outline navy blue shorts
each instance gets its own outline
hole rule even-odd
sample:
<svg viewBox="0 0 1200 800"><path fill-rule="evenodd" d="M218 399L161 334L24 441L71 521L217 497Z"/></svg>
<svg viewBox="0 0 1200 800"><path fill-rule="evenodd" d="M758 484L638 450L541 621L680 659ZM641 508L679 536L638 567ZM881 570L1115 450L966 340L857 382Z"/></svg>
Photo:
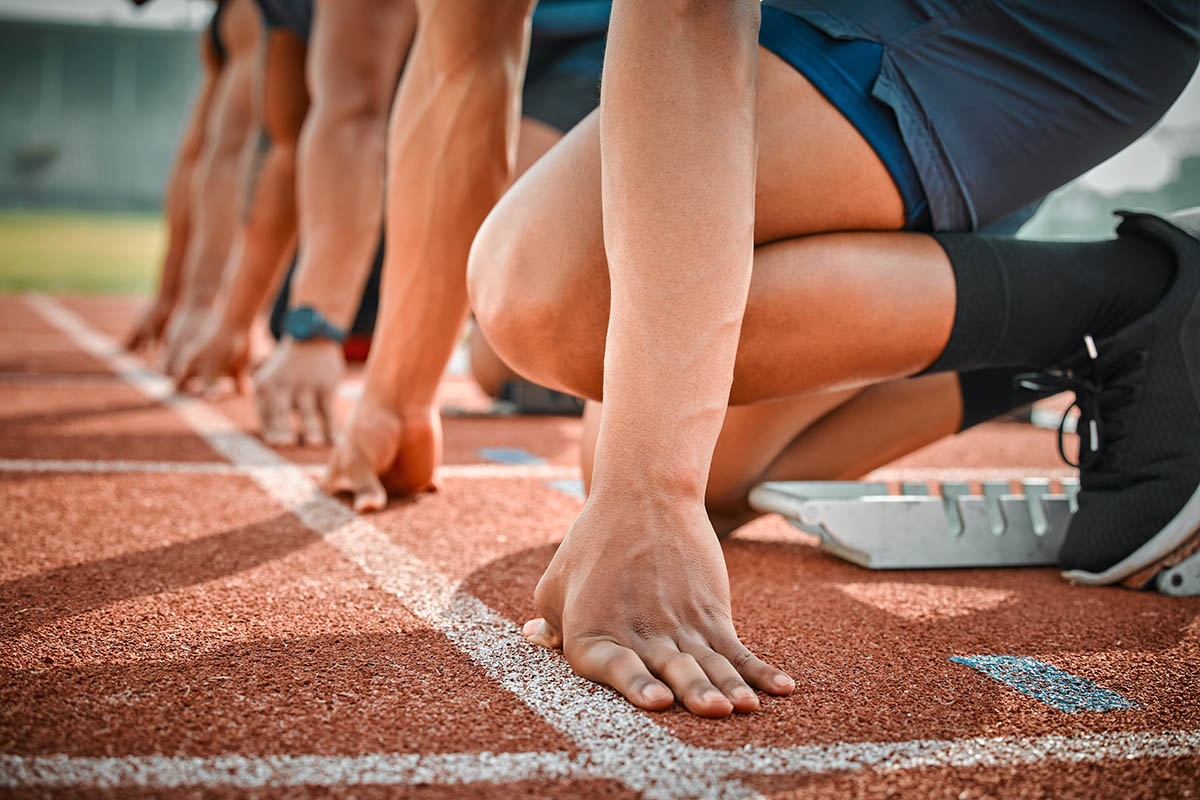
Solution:
<svg viewBox="0 0 1200 800"><path fill-rule="evenodd" d="M1200 61L1200 4L1195 0L1126 0L1098 5L1089 0L764 0L761 42L808 78L853 123L881 157L904 197L912 225L926 210L935 231L979 230L1022 208L1113 155L1148 130L1180 94ZM922 210L912 179L914 169L926 204Z"/></svg>
<svg viewBox="0 0 1200 800"><path fill-rule="evenodd" d="M611 0L541 0L535 8L531 24L531 44L523 92L523 115L539 121L564 133L572 128L598 106L600 81L605 49L605 39L611 7Z"/></svg>
<svg viewBox="0 0 1200 800"><path fill-rule="evenodd" d="M257 0L267 29L287 29L307 44L310 37L314 13L314 0Z"/></svg>

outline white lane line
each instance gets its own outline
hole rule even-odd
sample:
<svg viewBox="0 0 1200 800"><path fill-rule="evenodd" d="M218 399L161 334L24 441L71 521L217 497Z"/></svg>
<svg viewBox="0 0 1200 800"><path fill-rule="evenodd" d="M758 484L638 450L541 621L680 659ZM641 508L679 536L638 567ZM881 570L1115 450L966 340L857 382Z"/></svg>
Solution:
<svg viewBox="0 0 1200 800"><path fill-rule="evenodd" d="M861 480L874 482L931 481L1018 481L1028 478L1046 478L1058 480L1078 477L1078 469L1064 465L1049 467L1041 466L993 468L959 468L937 467L902 468L881 468L870 473Z"/></svg>
<svg viewBox="0 0 1200 800"><path fill-rule="evenodd" d="M0 472L178 473L225 474L247 474L247 468L232 463L216 461L179 461L99 460L65 459L0 459ZM438 472L440 477L452 479L482 480L523 479L550 480L567 480L578 477L579 471L577 467L548 465L467 464L442 465ZM325 467L321 465L297 465L285 461L287 469L301 469L313 476L323 476ZM271 468L265 464L255 468Z"/></svg>
<svg viewBox="0 0 1200 800"><path fill-rule="evenodd" d="M144 461L130 460L31 459L30 459L0 459L0 472L135 473L236 474L242 471L235 465L218 461L198 462Z"/></svg>
<svg viewBox="0 0 1200 800"><path fill-rule="evenodd" d="M50 459L0 459L0 471L97 472L168 472L224 474L245 472L245 468L232 463L213 461L169 461ZM876 482L1021 480L1027 478L1043 478L1060 479L1077 477L1079 472L1070 468L1029 467L996 469L976 468L919 468L879 469L862 479ZM541 464L472 463L441 465L438 475L443 478L480 480L531 479L561 482L580 479L579 467L565 465ZM289 468L299 467L315 475L323 473L322 465L297 465L291 462L282 462ZM551 487L575 495L574 487L563 485Z"/></svg>
<svg viewBox="0 0 1200 800"><path fill-rule="evenodd" d="M26 757L0 755L0 787L83 787L103 789L126 787L154 788L205 787L235 787L241 789L288 786L337 786L360 785L405 786L428 784L502 783L526 780L536 781L561 780L587 776L575 759L564 753L521 752L517 753L482 752L438 754L373 754L355 757L306 755L185 757L145 756L93 758L57 756Z"/></svg>
<svg viewBox="0 0 1200 800"><path fill-rule="evenodd" d="M580 747L576 762L582 775L615 779L651 798L758 796L732 775L818 773L869 768L897 770L926 766L966 766L1063 760L1071 761L1200 755L1200 731L1100 734L1075 737L976 739L937 741L843 743L785 748L745 748L729 751L688 746L610 691L576 677L561 658L526 641L513 624L475 598L456 589L447 578L397 544L365 518L356 517L346 506L321 493L301 468L290 464L198 399L172 396L169 381L139 364L75 315L47 297L33 296L27 302L85 350L105 360L113 370L144 393L173 407L215 450L246 470L266 493L287 508L432 627L445 635L484 671ZM440 781L454 780L448 773Z"/></svg>
<svg viewBox="0 0 1200 800"><path fill-rule="evenodd" d="M397 544L365 518L356 516L348 507L321 492L303 470L287 462L214 409L195 398L174 395L169 380L142 365L76 315L46 296L29 296L30 305L87 352L105 361L111 369L148 397L162 401L177 412L218 453L243 468L270 497L294 514L427 624L444 635L493 679L579 746L590 775L618 780L649 797L757 797L747 786L712 771L708 752L687 746L613 692L575 676L562 658L525 640L516 625L471 596L457 591L450 580Z"/></svg>
<svg viewBox="0 0 1200 800"><path fill-rule="evenodd" d="M310 785L314 786L448 784L556 780L595 777L596 771L587 756L534 752L509 753L470 752L428 755L385 753L350 756L287 755L273 756L226 755L210 757L135 756L99 758L88 757L0 755L0 787L174 788L191 786L249 788ZM1200 730L1170 730L1035 737L984 737L967 739L845 743L786 747L750 747L732 751L693 749L705 758L704 769L712 774L769 775L819 774L870 769L883 773L922 768L952 769L1058 763L1088 763L1153 758L1188 758L1200 755Z"/></svg>
<svg viewBox="0 0 1200 800"><path fill-rule="evenodd" d="M871 767L880 772L892 772L920 768L967 768L985 766L1013 766L1052 762L1081 763L1107 761L1124 761L1143 758L1175 758L1200 756L1200 730L1168 730L1162 731L1113 732L1035 737L985 737L950 740L913 740L909 741L844 743L774 748L747 748L729 753L726 766L732 773L767 774L825 773Z"/></svg>

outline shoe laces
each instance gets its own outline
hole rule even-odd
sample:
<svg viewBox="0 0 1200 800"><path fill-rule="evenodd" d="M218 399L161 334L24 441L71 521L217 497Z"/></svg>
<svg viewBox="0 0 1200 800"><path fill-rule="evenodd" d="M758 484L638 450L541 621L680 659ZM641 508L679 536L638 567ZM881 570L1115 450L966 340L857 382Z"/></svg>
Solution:
<svg viewBox="0 0 1200 800"><path fill-rule="evenodd" d="M1050 369L1019 374L1014 378L1020 386L1036 392L1055 393L1071 390L1076 398L1065 411L1058 426L1057 444L1060 457L1069 465L1086 471L1102 467L1101 460L1110 461L1115 458L1126 435L1132 415L1119 413L1137 397L1141 369L1145 362L1146 350L1134 349L1101 364L1099 351L1092 336L1084 336L1086 357L1079 366L1066 369ZM1072 410L1079 410L1079 421L1076 429L1080 436L1079 459L1074 462L1067 456L1064 445L1065 427Z"/></svg>

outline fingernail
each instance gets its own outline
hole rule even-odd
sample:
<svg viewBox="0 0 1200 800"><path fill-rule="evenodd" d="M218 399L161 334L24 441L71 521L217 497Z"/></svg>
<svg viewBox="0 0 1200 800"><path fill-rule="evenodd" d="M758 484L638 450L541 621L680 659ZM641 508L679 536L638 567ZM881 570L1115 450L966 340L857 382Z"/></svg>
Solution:
<svg viewBox="0 0 1200 800"><path fill-rule="evenodd" d="M720 692L713 690L707 690L701 696L701 700L707 703L713 703L728 704L729 702L725 695Z"/></svg>
<svg viewBox="0 0 1200 800"><path fill-rule="evenodd" d="M665 687L661 685L652 685L643 690L643 697L646 702L651 703L659 703L673 698L672 693Z"/></svg>
<svg viewBox="0 0 1200 800"><path fill-rule="evenodd" d="M524 623L522 630L523 635L527 637L531 637L537 634L540 628L540 622L536 619L532 619Z"/></svg>
<svg viewBox="0 0 1200 800"><path fill-rule="evenodd" d="M772 682L773 686L778 690L783 691L790 691L794 689L794 682L788 677L784 675L777 675Z"/></svg>
<svg viewBox="0 0 1200 800"><path fill-rule="evenodd" d="M745 700L754 698L755 696L754 692L747 687L742 686L734 689L731 693L734 698L738 700Z"/></svg>

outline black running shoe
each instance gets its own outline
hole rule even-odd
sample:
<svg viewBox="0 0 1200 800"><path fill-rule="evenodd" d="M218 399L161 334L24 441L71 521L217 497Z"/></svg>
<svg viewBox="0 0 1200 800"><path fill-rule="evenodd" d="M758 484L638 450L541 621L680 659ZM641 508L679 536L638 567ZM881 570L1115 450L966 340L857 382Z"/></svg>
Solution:
<svg viewBox="0 0 1200 800"><path fill-rule="evenodd" d="M1074 388L1079 409L1080 479L1079 507L1070 524L1058 561L1068 581L1096 586L1120 582L1141 589L1161 570L1185 558L1200 541L1200 230L1200 207L1162 218L1150 214L1125 212L1117 234L1151 239L1169 248L1176 255L1177 273L1167 293L1151 311L1111 337L1099 340L1085 336L1085 351L1067 369L1042 382L1045 388Z"/></svg>

